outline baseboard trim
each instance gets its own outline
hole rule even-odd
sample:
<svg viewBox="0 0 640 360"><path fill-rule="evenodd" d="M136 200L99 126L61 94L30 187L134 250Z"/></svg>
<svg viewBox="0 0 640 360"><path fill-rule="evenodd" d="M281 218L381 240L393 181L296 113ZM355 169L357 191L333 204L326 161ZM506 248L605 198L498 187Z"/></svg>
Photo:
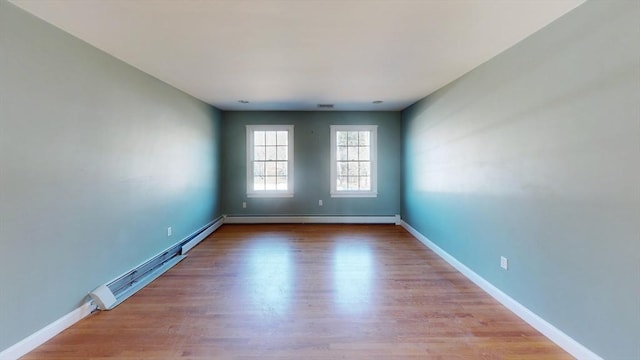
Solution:
<svg viewBox="0 0 640 360"><path fill-rule="evenodd" d="M211 224L210 224L196 236L183 245L181 249L181 254L185 254L216 230L221 226L222 226L225 221L225 217L221 216L221 217Z"/></svg>
<svg viewBox="0 0 640 360"><path fill-rule="evenodd" d="M98 307L91 301L90 301L58 319L19 342L0 352L0 360L12 360L17 359L23 356L90 314ZM183 254L190 250L216 230L223 225L225 218L222 216L217 219L207 224L186 238L168 248L169 249L184 242L181 250ZM155 255L142 263L143 264L157 256ZM112 282L121 277L120 275L109 282ZM128 270L124 275L132 270Z"/></svg>
<svg viewBox="0 0 640 360"><path fill-rule="evenodd" d="M226 216L224 223L227 224L281 224L285 223L300 224L396 224L398 216L245 216Z"/></svg>
<svg viewBox="0 0 640 360"><path fill-rule="evenodd" d="M478 286L515 314L570 354L580 360L604 360L599 356L521 304L500 290L485 279L467 267L404 221L401 221L401 226L417 239Z"/></svg>
<svg viewBox="0 0 640 360"><path fill-rule="evenodd" d="M0 360L12 360L17 359L23 356L52 338L77 322L89 315L97 307L91 302L87 302L74 310L17 343L1 352L0 353Z"/></svg>
<svg viewBox="0 0 640 360"><path fill-rule="evenodd" d="M603 360L602 358L503 292L442 249L404 221L398 221L397 216L325 216L258 217L231 217L220 218L194 238L184 245L183 248L189 246L183 253L190 250L224 223L235 224L280 223L337 223L372 224L396 224L401 226L422 243L437 254L444 260L511 311L577 359L592 360ZM23 356L90 314L96 307L92 302L88 302L10 347L0 352L0 360L13 360Z"/></svg>

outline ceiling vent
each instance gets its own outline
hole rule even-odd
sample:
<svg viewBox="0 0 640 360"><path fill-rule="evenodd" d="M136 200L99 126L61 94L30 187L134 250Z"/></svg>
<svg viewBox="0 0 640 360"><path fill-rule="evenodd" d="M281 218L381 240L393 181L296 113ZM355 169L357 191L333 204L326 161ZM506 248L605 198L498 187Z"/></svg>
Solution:
<svg viewBox="0 0 640 360"><path fill-rule="evenodd" d="M334 108L334 104L318 104L317 107L323 109L332 109Z"/></svg>

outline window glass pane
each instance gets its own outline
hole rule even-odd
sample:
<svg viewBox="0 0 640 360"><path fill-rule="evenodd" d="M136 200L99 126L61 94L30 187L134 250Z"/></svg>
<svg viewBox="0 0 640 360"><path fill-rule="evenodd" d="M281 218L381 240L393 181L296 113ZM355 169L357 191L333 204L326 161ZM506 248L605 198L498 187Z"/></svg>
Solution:
<svg viewBox="0 0 640 360"><path fill-rule="evenodd" d="M276 146L267 146L265 147L266 153L266 160L276 160L277 153L276 150Z"/></svg>
<svg viewBox="0 0 640 360"><path fill-rule="evenodd" d="M358 148L354 146L349 146L347 149L347 160L352 161L357 161L358 159Z"/></svg>
<svg viewBox="0 0 640 360"><path fill-rule="evenodd" d="M254 131L254 145L264 145L265 143L265 132L263 131Z"/></svg>
<svg viewBox="0 0 640 360"><path fill-rule="evenodd" d="M350 146L354 146L358 145L358 132L353 131L349 131L348 134L348 145Z"/></svg>
<svg viewBox="0 0 640 360"><path fill-rule="evenodd" d="M266 183L265 188L267 190L276 190L276 177L274 176L268 176L264 179L266 179Z"/></svg>
<svg viewBox="0 0 640 360"><path fill-rule="evenodd" d="M347 132L343 131L336 131L336 137L337 145L339 146L343 146L347 145Z"/></svg>
<svg viewBox="0 0 640 360"><path fill-rule="evenodd" d="M376 184L375 174L372 172L375 166L373 162L375 158L376 145L376 126L371 125L353 126L348 126L332 125L333 136L335 136L335 144L332 153L332 160L335 171L333 175L332 195L341 196L333 192L345 191L344 196L366 196L376 197L374 185ZM361 191L363 194L356 194ZM356 192L352 194L349 192Z"/></svg>
<svg viewBox="0 0 640 360"><path fill-rule="evenodd" d="M276 186L278 190L287 190L288 187L287 178L285 177L278 176L276 182L277 183Z"/></svg>
<svg viewBox="0 0 640 360"><path fill-rule="evenodd" d="M358 159L358 147L348 147L348 160L353 161L357 161Z"/></svg>
<svg viewBox="0 0 640 360"><path fill-rule="evenodd" d="M274 162L266 162L265 165L265 174L268 176L275 176L276 174L276 163Z"/></svg>
<svg viewBox="0 0 640 360"><path fill-rule="evenodd" d="M359 151L358 159L362 161L363 160L370 160L370 148L368 147L358 147L358 153Z"/></svg>
<svg viewBox="0 0 640 360"><path fill-rule="evenodd" d="M340 176L347 176L348 172L348 163L344 162L341 162L337 163L337 175Z"/></svg>
<svg viewBox="0 0 640 360"><path fill-rule="evenodd" d="M370 174L370 163L368 162L360 162L359 171L359 176L369 176Z"/></svg>
<svg viewBox="0 0 640 360"><path fill-rule="evenodd" d="M264 190L265 188L265 178L262 176L254 176L253 187L254 190Z"/></svg>
<svg viewBox="0 0 640 360"><path fill-rule="evenodd" d="M276 131L267 131L265 132L266 138L266 145L276 145Z"/></svg>
<svg viewBox="0 0 640 360"><path fill-rule="evenodd" d="M254 149L254 160L265 160L265 147L263 146L255 146Z"/></svg>
<svg viewBox="0 0 640 360"><path fill-rule="evenodd" d="M369 146L370 144L370 132L368 131L360 131L359 134L359 143L357 143L361 146Z"/></svg>
<svg viewBox="0 0 640 360"><path fill-rule="evenodd" d="M277 146L276 151L277 160L287 160L288 158L288 151L287 146Z"/></svg>
<svg viewBox="0 0 640 360"><path fill-rule="evenodd" d="M370 178L368 177L359 177L359 190L366 190L366 191L370 190Z"/></svg>
<svg viewBox="0 0 640 360"><path fill-rule="evenodd" d="M289 146L293 146L293 139L292 126L268 125L248 125L247 130L249 134L247 148L251 163L247 173L247 186L248 196L263 196L252 192L283 192L282 196L288 196L292 190L289 185L291 181L291 172L293 164L289 162ZM273 194L274 198L282 195ZM272 194L263 194L269 196Z"/></svg>
<svg viewBox="0 0 640 360"><path fill-rule="evenodd" d="M277 131L277 145L287 145L288 143L288 132L286 131Z"/></svg>
<svg viewBox="0 0 640 360"><path fill-rule="evenodd" d="M341 191L347 190L347 186L348 178L346 177L338 177L337 180L337 190L343 190Z"/></svg>
<svg viewBox="0 0 640 360"><path fill-rule="evenodd" d="M350 177L348 178L347 189L350 190L358 190L359 183L358 179L360 179L357 177Z"/></svg>
<svg viewBox="0 0 640 360"><path fill-rule="evenodd" d="M277 162L276 165L276 172L278 176L286 177L287 175L287 162Z"/></svg>
<svg viewBox="0 0 640 360"><path fill-rule="evenodd" d="M348 175L351 176L358 176L359 173L358 168L358 162L349 162L348 165Z"/></svg>
<svg viewBox="0 0 640 360"><path fill-rule="evenodd" d="M338 161L342 160L346 160L348 159L347 155L348 151L346 146L338 146L338 150L336 155Z"/></svg>
<svg viewBox="0 0 640 360"><path fill-rule="evenodd" d="M264 176L265 174L265 163L263 162L254 162L254 176Z"/></svg>

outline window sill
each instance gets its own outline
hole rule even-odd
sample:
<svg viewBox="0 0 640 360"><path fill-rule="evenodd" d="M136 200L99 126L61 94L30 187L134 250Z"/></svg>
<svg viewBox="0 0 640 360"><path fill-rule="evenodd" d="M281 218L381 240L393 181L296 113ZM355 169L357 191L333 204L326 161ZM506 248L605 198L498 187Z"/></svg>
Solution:
<svg viewBox="0 0 640 360"><path fill-rule="evenodd" d="M377 196L377 192L333 192L329 195L333 198L376 198Z"/></svg>
<svg viewBox="0 0 640 360"><path fill-rule="evenodd" d="M293 198L295 194L291 193L276 193L270 192L268 193L247 193L247 198Z"/></svg>

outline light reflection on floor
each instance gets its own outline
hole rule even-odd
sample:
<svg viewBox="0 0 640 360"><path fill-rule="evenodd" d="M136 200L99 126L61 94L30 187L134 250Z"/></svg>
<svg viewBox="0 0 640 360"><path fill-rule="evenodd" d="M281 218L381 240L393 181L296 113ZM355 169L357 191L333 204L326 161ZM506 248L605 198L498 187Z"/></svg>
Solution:
<svg viewBox="0 0 640 360"><path fill-rule="evenodd" d="M342 311L348 312L354 314L363 313L369 310L372 299L372 283L374 272L372 254L370 247L366 244L345 242L336 244L333 255L333 278L335 294L335 302Z"/></svg>
<svg viewBox="0 0 640 360"><path fill-rule="evenodd" d="M252 244L248 251L248 255L246 279L249 285L246 289L250 295L251 302L254 308L264 316L274 318L285 316L291 311L290 306L296 290L296 281L300 281L310 274L305 274L304 264L296 264L292 248L286 238L268 237ZM348 239L337 239L330 255L332 257L331 268L323 272L327 274L327 285L330 290L331 299L339 311L350 314L364 314L370 310L372 300L374 268L374 257L369 244L359 242ZM298 270L296 266L303 266Z"/></svg>
<svg viewBox="0 0 640 360"><path fill-rule="evenodd" d="M273 316L282 315L287 311L290 303L293 289L293 272L291 254L289 245L276 239L270 239L263 242L257 243L252 246L250 250L248 263L249 269L248 275L250 284L248 288L251 293L251 298L254 305L259 310L265 315Z"/></svg>

